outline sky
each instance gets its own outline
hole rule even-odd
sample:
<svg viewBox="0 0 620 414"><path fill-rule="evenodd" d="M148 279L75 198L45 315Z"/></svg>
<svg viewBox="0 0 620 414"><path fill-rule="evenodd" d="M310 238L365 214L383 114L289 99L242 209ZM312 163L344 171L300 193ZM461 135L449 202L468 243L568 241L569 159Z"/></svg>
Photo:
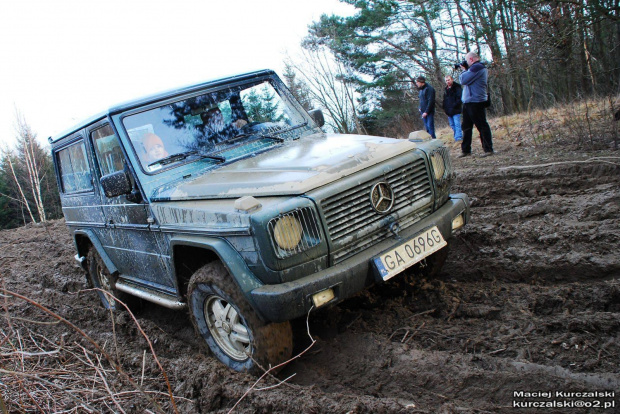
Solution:
<svg viewBox="0 0 620 414"><path fill-rule="evenodd" d="M116 104L156 92L220 77L260 69L273 69L281 75L287 53L294 57L300 50L300 42L307 33L308 25L324 14L350 15L354 11L352 6L333 0L296 1L292 0L147 0L0 0L0 148L11 147L15 141L15 113L19 112L37 135L39 142L46 145L47 138L65 130L82 120L103 111Z"/></svg>

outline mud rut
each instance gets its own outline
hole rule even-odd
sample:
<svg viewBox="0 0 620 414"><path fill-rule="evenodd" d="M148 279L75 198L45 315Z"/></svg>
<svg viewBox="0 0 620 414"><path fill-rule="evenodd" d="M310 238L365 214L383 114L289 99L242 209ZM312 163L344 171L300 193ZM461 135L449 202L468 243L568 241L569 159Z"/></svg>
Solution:
<svg viewBox="0 0 620 414"><path fill-rule="evenodd" d="M454 160L458 176L456 190L468 193L472 200L472 222L455 237L446 266L438 277L405 287L399 282L378 286L333 308L310 314L309 329L317 343L305 354L278 374L280 380L296 374L277 388L251 392L236 408L235 412L430 412L512 412L513 391L580 391L615 390L616 410L620 410L620 173L619 159L591 159L616 154L561 152L556 148L532 150L505 145L494 158ZM98 306L95 292L82 292L85 277L73 263L73 249L62 220L45 228L34 226L0 233L0 252L5 286L36 300L79 326L100 343L116 343L123 367L139 379L146 342L126 313L114 316L114 337L110 315ZM136 316L152 342L169 377L180 412L227 412L254 382L252 377L230 372L211 357L194 334L186 314L147 305ZM69 343L80 339L62 325L36 327L46 337ZM146 359L145 374L155 390L166 391L159 371L151 357ZM10 307L12 315L35 320L41 313L16 300ZM295 322L298 352L307 347L305 320ZM141 412L150 405L138 396L125 411ZM166 398L162 398L164 410L172 410ZM543 412L568 412L564 408ZM271 379L261 386L274 385Z"/></svg>

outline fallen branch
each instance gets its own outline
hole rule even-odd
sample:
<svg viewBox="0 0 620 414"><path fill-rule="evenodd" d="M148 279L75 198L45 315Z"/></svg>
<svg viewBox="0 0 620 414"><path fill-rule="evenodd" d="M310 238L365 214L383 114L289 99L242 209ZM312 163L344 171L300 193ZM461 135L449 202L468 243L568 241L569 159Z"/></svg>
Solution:
<svg viewBox="0 0 620 414"><path fill-rule="evenodd" d="M61 322L57 320L55 321L37 321L19 317L14 316L13 315L12 320L24 322L32 324L45 325L56 325L60 323Z"/></svg>
<svg viewBox="0 0 620 414"><path fill-rule="evenodd" d="M134 382L131 378L113 358L95 341L81 329L66 319L42 305L31 299L15 292L10 291L4 288L0 288L0 292L13 297L18 298L27 302L60 321L69 326L89 342L99 353L103 355L110 364L118 373L136 389L141 391L147 400L160 412L164 413L164 411L159 404L148 395L144 391L139 385ZM174 403L174 399L172 399L174 411L178 412ZM168 382L169 391L171 389ZM140 331L145 335L141 328ZM165 376L166 380L167 382L167 376ZM119 301L119 303L124 304Z"/></svg>
<svg viewBox="0 0 620 414"><path fill-rule="evenodd" d="M89 362L90 365L100 377L105 388L113 402L117 407L121 413L125 414L125 412L122 408L119 403L110 389L107 381L102 373L103 369L101 366L101 362L99 358L97 358L99 367L95 365L92 361L88 355L88 351L83 347L79 345L82 349L86 358Z"/></svg>
<svg viewBox="0 0 620 414"><path fill-rule="evenodd" d="M409 343L409 342L417 333L418 332L424 327L426 322L423 322L409 337L405 342L405 338L402 339L404 340L400 341L405 343L405 344Z"/></svg>
<svg viewBox="0 0 620 414"><path fill-rule="evenodd" d="M140 332L147 342L156 363L161 371L167 386L171 403L175 413L178 413L171 386L167 375L156 354L152 343L127 305L118 299L113 295L109 292L96 288L92 289L97 290L104 293L112 298L124 307L134 322L136 326ZM157 405L156 406L158 408L162 408Z"/></svg>
<svg viewBox="0 0 620 414"><path fill-rule="evenodd" d="M405 337L409 332L411 328L412 327L400 327L393 332L388 339L388 341L391 341L395 334L401 330L406 330Z"/></svg>
<svg viewBox="0 0 620 414"><path fill-rule="evenodd" d="M288 364L294 360L299 358L307 352L316 342L311 335L309 325L309 318L311 311L315 308L312 306L308 312L306 324L307 324L307 333L311 340L311 344L304 350L300 353L294 356L288 360L281 363L275 366L270 368L261 375L254 383L240 398L228 412L228 414L232 413L236 407L240 404L251 391L255 390L257 384L261 382L266 376L272 376L271 372L280 368ZM270 389L275 388L285 383L288 379L292 378L295 374L273 386L265 388L263 389Z"/></svg>
<svg viewBox="0 0 620 414"><path fill-rule="evenodd" d="M490 352L486 353L489 355L494 355L498 353L500 353L506 350L508 348L503 348Z"/></svg>
<svg viewBox="0 0 620 414"><path fill-rule="evenodd" d="M78 404L91 412L97 412L97 410L85 403L81 401L73 395L71 391L65 389L63 385L58 385L50 381L44 379L39 376L32 374L22 373L24 372L11 371L0 368L0 373L4 374L23 378L32 379L51 387L62 391Z"/></svg>
<svg viewBox="0 0 620 414"><path fill-rule="evenodd" d="M620 164L609 161L606 160L611 159L620 159L620 157L594 157L586 160L581 160L565 161L555 162L543 164L530 165L518 166L510 166L498 168L499 171L515 169L519 170L524 169L541 168L553 166L557 165L574 164L582 164L594 162L608 163L613 165L620 166Z"/></svg>
<svg viewBox="0 0 620 414"><path fill-rule="evenodd" d="M434 313L436 310L436 308L434 308L432 309L417 313L408 317L407 320L420 316L422 316L428 314Z"/></svg>

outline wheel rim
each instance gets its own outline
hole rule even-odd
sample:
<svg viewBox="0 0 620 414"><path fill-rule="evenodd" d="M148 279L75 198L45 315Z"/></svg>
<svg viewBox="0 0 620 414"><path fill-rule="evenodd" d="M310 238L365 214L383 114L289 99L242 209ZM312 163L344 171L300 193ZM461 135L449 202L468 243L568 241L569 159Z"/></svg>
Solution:
<svg viewBox="0 0 620 414"><path fill-rule="evenodd" d="M99 265L97 265L97 270L96 272L100 288L106 291L111 293L111 286L110 281L105 272L103 268Z"/></svg>
<svg viewBox="0 0 620 414"><path fill-rule="evenodd" d="M236 360L241 361L246 360L251 353L250 339L249 330L244 321L233 306L221 297L213 295L209 297L204 304L204 315L210 332L219 347L230 357Z"/></svg>

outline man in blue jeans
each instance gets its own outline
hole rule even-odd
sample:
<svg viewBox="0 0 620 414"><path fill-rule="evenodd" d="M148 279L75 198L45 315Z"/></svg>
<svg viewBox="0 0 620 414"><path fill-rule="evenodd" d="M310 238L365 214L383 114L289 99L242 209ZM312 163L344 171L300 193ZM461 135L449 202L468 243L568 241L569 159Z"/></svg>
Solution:
<svg viewBox="0 0 620 414"><path fill-rule="evenodd" d="M494 154L491 130L486 118L486 102L488 98L487 89L488 72L486 67L481 63L478 55L473 52L469 52L466 56L466 60L468 64L468 68L461 66L464 71L459 78L463 91L462 99L463 105L462 123L463 139L461 146L462 153L459 157L471 156L471 150L473 126L475 125L480 134L480 137L484 153L481 157L486 157Z"/></svg>
<svg viewBox="0 0 620 414"><path fill-rule="evenodd" d="M419 108L426 130L434 140L436 137L434 124L435 102L435 92L434 88L426 83L425 77L419 76L416 80L416 85L419 91Z"/></svg>
<svg viewBox="0 0 620 414"><path fill-rule="evenodd" d="M462 108L462 86L453 80L452 76L449 75L445 77L446 87L444 91L444 98L442 106L448 118L450 127L451 127L454 133L454 140L457 142L462 140L461 116Z"/></svg>

